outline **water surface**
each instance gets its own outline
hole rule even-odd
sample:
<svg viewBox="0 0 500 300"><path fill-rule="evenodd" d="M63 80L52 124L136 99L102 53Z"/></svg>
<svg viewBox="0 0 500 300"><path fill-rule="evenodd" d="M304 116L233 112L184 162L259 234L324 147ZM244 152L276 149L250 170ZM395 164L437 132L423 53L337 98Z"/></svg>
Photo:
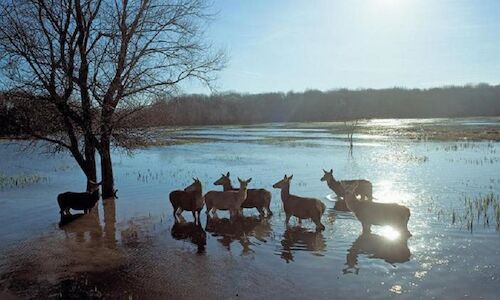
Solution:
<svg viewBox="0 0 500 300"><path fill-rule="evenodd" d="M311 128L307 126L274 124L263 127L235 127L193 128L172 132L172 135L213 138L213 142L147 148L134 151L132 157L122 152L115 152L114 163L119 199L100 201L96 211L60 228L56 195L64 190L78 191L84 189L84 177L67 154L48 156L36 151L28 153L18 151L24 142L0 142L0 171L5 175L38 174L47 180L23 188L7 187L0 190L0 292L29 297L62 296L66 295L123 297L266 298L276 297L299 298L359 298L367 296L380 299L396 296L410 298L472 298L497 299L500 288L500 237L493 214L489 214L487 225L482 218L475 221L471 231L465 219L465 199L477 199L492 193L497 202L500 194L500 144L487 141L415 141L409 139L367 134L356 136L352 156L343 135L329 129ZM247 209L243 219L230 223L227 212L220 212L217 219L207 219L203 210L200 227L194 224L190 213L184 213L184 222L175 224L167 194L172 190L185 187L197 176L203 181L205 191L220 188L211 184L229 170L236 186L236 177L253 178L250 187L272 190L272 218L260 219L256 210ZM412 209L409 228L413 236L406 241L389 228L374 228L373 235L361 235L361 225L351 214L334 212L331 192L321 179L324 169L333 169L337 179L368 178L373 184L375 201L400 203ZM328 206L322 221L327 229L317 233L312 222L306 221L300 226L293 218L289 227L284 226L284 217L279 192L270 187L285 174L293 174L291 193L319 198ZM435 123L440 126L500 126L497 119L474 119L458 120L434 119L406 121L376 119L373 126L411 126L415 123Z"/></svg>

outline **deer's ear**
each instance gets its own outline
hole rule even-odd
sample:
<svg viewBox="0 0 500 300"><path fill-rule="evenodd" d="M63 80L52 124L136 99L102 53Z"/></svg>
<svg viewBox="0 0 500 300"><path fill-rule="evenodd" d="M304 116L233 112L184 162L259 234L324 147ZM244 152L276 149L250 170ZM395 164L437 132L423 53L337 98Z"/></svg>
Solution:
<svg viewBox="0 0 500 300"><path fill-rule="evenodd" d="M287 179L287 175L285 173L284 178L285 179Z"/></svg>
<svg viewBox="0 0 500 300"><path fill-rule="evenodd" d="M247 181L247 183L250 183L252 179L253 178L249 178Z"/></svg>
<svg viewBox="0 0 500 300"><path fill-rule="evenodd" d="M230 176L230 172L227 172L226 176L229 177Z"/></svg>
<svg viewBox="0 0 500 300"><path fill-rule="evenodd" d="M333 169L331 169L329 173L333 174L331 173L333 173Z"/></svg>
<svg viewBox="0 0 500 300"><path fill-rule="evenodd" d="M291 180L293 178L293 174L289 176L288 179L289 180Z"/></svg>
<svg viewBox="0 0 500 300"><path fill-rule="evenodd" d="M241 184L243 182L242 179L241 180L238 176L238 180Z"/></svg>
<svg viewBox="0 0 500 300"><path fill-rule="evenodd" d="M193 181L195 181L197 180L193 177L192 176Z"/></svg>
<svg viewBox="0 0 500 300"><path fill-rule="evenodd" d="M325 174L328 173L325 169L322 169Z"/></svg>

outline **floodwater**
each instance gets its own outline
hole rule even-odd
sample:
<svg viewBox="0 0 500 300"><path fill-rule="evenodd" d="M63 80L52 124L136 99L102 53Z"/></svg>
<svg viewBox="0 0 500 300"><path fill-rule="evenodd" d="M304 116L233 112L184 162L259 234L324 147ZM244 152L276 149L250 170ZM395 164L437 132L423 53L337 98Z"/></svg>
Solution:
<svg viewBox="0 0 500 300"><path fill-rule="evenodd" d="M42 150L20 152L25 142L0 141L0 176L18 176L19 180L35 174L38 179L33 184L5 185L0 187L0 297L43 298L51 297L124 298L226 298L231 299L304 298L321 299L344 298L445 298L498 299L500 295L500 234L497 227L500 199L500 143L485 141L417 141L382 135L355 135L354 151L350 156L345 138L321 127L276 124L267 126L239 127L189 128L171 133L176 135L215 138L206 142L140 149L131 154L117 151L113 158L119 199L101 200L90 215L75 215L72 223L59 227L59 210L56 200L58 192L79 191L85 187L84 177L68 154L45 155ZM200 226L194 225L191 213L184 211L182 223L174 223L168 192L190 185L193 176L201 179L204 191L221 189L212 183L228 170L236 187L238 177L253 178L249 188L266 188L272 192L272 218L259 218L256 209L246 209L244 218L230 222L227 212L218 212L218 218L207 219L203 209ZM320 181L324 169L332 169L337 179L369 179L373 184L375 201L395 202L408 206L411 211L409 226L412 236L406 240L390 227L373 227L372 235L361 235L361 226L351 213L333 211L334 199L325 183ZM294 194L318 198L326 204L327 210L322 218L327 230L317 233L312 222L306 221L300 226L293 217L288 228L284 225L284 216L279 191L271 188L285 174L294 174L290 190ZM499 130L500 120L499 119L415 120L440 126L482 126ZM362 126L412 126L412 121L376 120Z"/></svg>

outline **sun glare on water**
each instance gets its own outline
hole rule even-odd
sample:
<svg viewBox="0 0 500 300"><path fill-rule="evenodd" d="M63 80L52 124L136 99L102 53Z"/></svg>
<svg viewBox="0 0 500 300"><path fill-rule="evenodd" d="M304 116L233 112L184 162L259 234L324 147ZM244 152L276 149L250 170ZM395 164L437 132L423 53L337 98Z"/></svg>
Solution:
<svg viewBox="0 0 500 300"><path fill-rule="evenodd" d="M379 234L387 239L391 241L393 241L397 239L401 236L401 233L397 230L390 226L385 226L380 229Z"/></svg>

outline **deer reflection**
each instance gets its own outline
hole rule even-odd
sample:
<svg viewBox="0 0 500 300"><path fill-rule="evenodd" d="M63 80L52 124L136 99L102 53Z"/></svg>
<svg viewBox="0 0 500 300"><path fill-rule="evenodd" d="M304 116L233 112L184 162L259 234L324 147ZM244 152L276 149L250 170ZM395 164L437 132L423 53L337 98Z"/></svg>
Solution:
<svg viewBox="0 0 500 300"><path fill-rule="evenodd" d="M220 237L218 240L223 246L229 250L231 250L230 246L233 241L238 241L241 245L243 247L242 254L248 254L252 252L251 246L253 245L249 238L253 236L256 239L263 242L266 242L266 238L268 238L271 232L271 227L267 219L254 216L240 216L232 221L226 218L211 217L207 217L207 221L205 229L208 232L212 233L213 236Z"/></svg>
<svg viewBox="0 0 500 300"><path fill-rule="evenodd" d="M60 217L59 228L63 229L63 227L80 218L86 214L82 213L77 213L75 214L61 214Z"/></svg>
<svg viewBox="0 0 500 300"><path fill-rule="evenodd" d="M98 210L93 210L88 214L84 214L80 213L71 215L61 215L60 223L59 224L60 228L64 230L67 239L75 238L74 240L81 243L88 242L99 244L101 243L102 233L102 229L101 225L99 221L99 217Z"/></svg>
<svg viewBox="0 0 500 300"><path fill-rule="evenodd" d="M188 222L181 216L177 216L178 220L174 224L171 229L171 234L174 239L181 240L188 240L192 243L198 247L198 253L204 253L206 244L206 233L203 229L201 225L194 222Z"/></svg>
<svg viewBox="0 0 500 300"><path fill-rule="evenodd" d="M381 235L370 233L364 233L359 236L348 251L346 259L346 268L343 269L344 274L351 273L358 274L359 270L358 263L358 258L359 254L366 254L370 258L382 259L391 264L398 263L403 263L409 261L411 253L408 247L408 237L402 237L393 240Z"/></svg>
<svg viewBox="0 0 500 300"><path fill-rule="evenodd" d="M322 233L321 232L311 231L299 226L295 227L291 227L287 228L284 234L283 239L281 242L282 248L280 257L288 263L291 261L294 261L293 254L294 251L307 251L316 252L325 251L326 247L326 243Z"/></svg>
<svg viewBox="0 0 500 300"><path fill-rule="evenodd" d="M75 242L84 243L88 242L92 244L101 245L103 241L108 248L115 248L117 243L115 236L116 210L114 198L110 198L103 201L104 217L104 226L101 225L98 208L93 210L87 214L75 214L61 215L60 219L59 226L66 233L66 239L70 239L74 238Z"/></svg>

